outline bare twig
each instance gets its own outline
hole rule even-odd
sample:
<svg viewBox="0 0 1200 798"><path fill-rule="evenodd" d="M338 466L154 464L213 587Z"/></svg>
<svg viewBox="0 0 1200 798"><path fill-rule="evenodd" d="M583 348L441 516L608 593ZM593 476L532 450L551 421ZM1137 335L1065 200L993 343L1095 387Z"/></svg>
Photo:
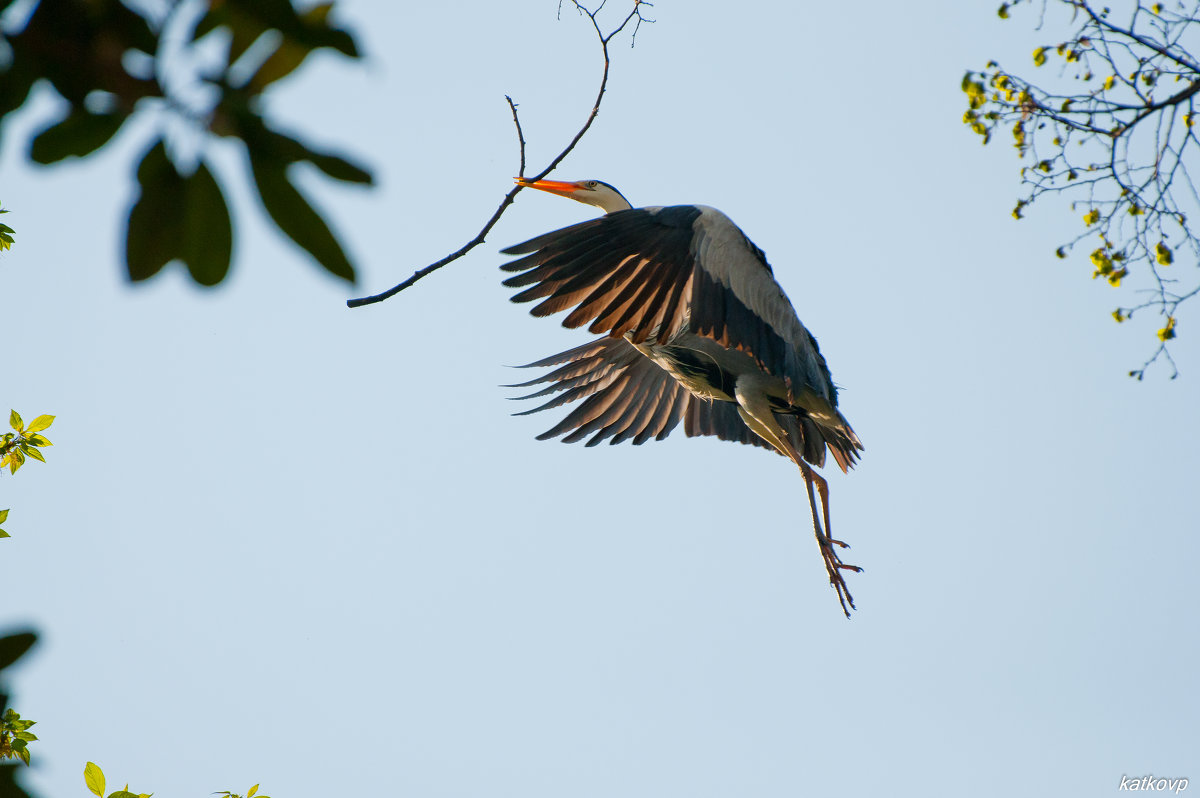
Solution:
<svg viewBox="0 0 1200 798"><path fill-rule="evenodd" d="M594 10L589 10L577 0L572 0L573 5L590 19L599 40L604 61L602 75L595 102L584 123L566 147L540 172L529 180L535 181L544 178L560 164L575 147L590 128L598 113L606 90L610 67L610 56L608 46L611 40L636 19L634 35L642 21L652 22L642 16L641 9L652 5L644 0L634 0L633 8L617 27L605 35L597 22L597 16L603 8L604 1ZM485 238L524 186L516 185L507 193L492 216L473 239L456 251L438 261L415 272L403 282L379 294L347 300L347 307L355 308L383 301L411 286L427 275L464 256L471 250L484 242ZM516 110L516 105L506 96L513 113L521 149L521 176L524 174L525 144Z"/></svg>
<svg viewBox="0 0 1200 798"><path fill-rule="evenodd" d="M505 98L509 105L512 112L513 118L517 133L520 153L518 176L524 177L526 161L525 150L526 152L526 145L519 119L516 105L510 96L506 94Z"/></svg>

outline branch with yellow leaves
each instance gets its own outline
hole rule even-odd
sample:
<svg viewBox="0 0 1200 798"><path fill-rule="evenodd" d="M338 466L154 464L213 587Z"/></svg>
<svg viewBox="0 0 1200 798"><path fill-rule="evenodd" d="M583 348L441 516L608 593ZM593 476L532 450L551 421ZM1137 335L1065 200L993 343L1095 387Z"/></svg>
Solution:
<svg viewBox="0 0 1200 798"><path fill-rule="evenodd" d="M1040 29L1047 24L1047 9L1063 11L1069 35L1059 42L1039 44L1032 52L1033 66L1048 73L1036 82L991 62L981 71L967 71L961 84L969 106L962 119L987 145L998 131L1007 129L1023 165L1020 171L1024 191L1012 213L1019 220L1029 206L1046 195L1062 195L1081 213L1083 226L1055 251L1064 260L1076 245L1095 236L1094 243L1085 244L1093 279L1103 278L1109 286L1133 290L1131 299L1111 312L1116 322L1125 322L1141 311L1153 310L1161 319L1156 326L1157 347L1141 367L1128 372L1138 379L1160 358L1170 365L1172 379L1179 374L1168 347L1175 338L1180 305L1200 293L1200 274L1184 268L1200 264L1200 235L1189 220L1200 217L1200 194L1191 172L1200 167L1200 142L1194 130L1200 86L1200 61L1192 53L1200 44L1200 0L1178 0L1170 6L1136 0L1117 12L1087 0L1040 0ZM1016 7L1035 4L1037 0L1010 0L999 7L998 16L1007 20Z"/></svg>
<svg viewBox="0 0 1200 798"><path fill-rule="evenodd" d="M597 116L607 88L610 66L609 43L632 24L631 47L636 40L637 32L643 22L654 22L643 15L643 8L653 5L645 0L633 0L633 8L618 25L605 34L597 18L608 0L604 0L592 11L577 0L571 0L575 10L588 18L596 33L603 58L603 68L599 88L593 105L580 129L562 151L543 169L528 180L535 181L546 177L565 159L588 131ZM347 301L348 307L355 308L383 301L411 286L429 274L462 257L481 244L524 186L515 185L504 197L492 216L469 242L440 260L418 270L402 282L380 293ZM520 159L518 177L525 178L526 144L516 105L510 97L506 96L517 131Z"/></svg>

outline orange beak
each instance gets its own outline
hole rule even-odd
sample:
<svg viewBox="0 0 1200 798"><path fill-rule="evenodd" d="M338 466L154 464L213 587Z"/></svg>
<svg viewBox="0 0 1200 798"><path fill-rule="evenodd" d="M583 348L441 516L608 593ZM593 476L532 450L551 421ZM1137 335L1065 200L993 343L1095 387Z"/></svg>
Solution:
<svg viewBox="0 0 1200 798"><path fill-rule="evenodd" d="M515 182L522 187L537 189L561 196L569 197L580 189L576 183L569 182L546 180L532 181L522 178L514 178Z"/></svg>

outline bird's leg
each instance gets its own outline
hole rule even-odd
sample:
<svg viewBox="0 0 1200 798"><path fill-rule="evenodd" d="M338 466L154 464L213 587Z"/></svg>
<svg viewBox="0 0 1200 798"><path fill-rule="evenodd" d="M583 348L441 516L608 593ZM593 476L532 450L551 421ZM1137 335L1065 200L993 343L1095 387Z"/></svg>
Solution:
<svg viewBox="0 0 1200 798"><path fill-rule="evenodd" d="M845 542L833 539L830 532L828 484L826 480L816 473L799 459L795 458L800 467L804 478L813 515L814 529L831 584L837 592L845 617L850 617L850 609L855 609L853 599L841 573L842 569L861 573L861 567L843 563L834 546L850 548ZM824 521L824 533L818 521L816 510L816 498L813 491L814 482L820 495Z"/></svg>
<svg viewBox="0 0 1200 798"><path fill-rule="evenodd" d="M860 567L842 563L834 545L848 549L847 543L832 539L828 531L830 526L829 517L828 484L826 480L814 472L805 462L788 438L786 432L774 417L765 393L755 391L752 381L744 385L740 378L735 388L739 414L747 426L775 449L798 465L805 481L815 533L831 584L837 592L839 600L846 617L850 617L850 610L855 608L853 599L842 575L841 570L861 571ZM817 503L813 488L815 484L820 495L824 528L817 512Z"/></svg>

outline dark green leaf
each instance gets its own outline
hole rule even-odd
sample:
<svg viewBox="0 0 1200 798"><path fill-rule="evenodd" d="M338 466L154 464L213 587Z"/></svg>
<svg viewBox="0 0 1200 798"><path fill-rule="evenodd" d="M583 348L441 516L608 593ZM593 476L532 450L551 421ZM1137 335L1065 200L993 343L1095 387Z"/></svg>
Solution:
<svg viewBox="0 0 1200 798"><path fill-rule="evenodd" d="M341 181L371 185L373 184L373 175L368 171L337 155L317 153L310 150L307 159L328 176Z"/></svg>
<svg viewBox="0 0 1200 798"><path fill-rule="evenodd" d="M322 218L288 180L285 164L278 161L256 157L251 153L251 165L259 195L265 208L278 227L295 242L307 251L329 272L352 283L355 279L354 270L340 245Z"/></svg>
<svg viewBox="0 0 1200 798"><path fill-rule="evenodd" d="M315 48L313 44L303 42L291 37L285 37L281 44L263 63L249 82L248 87L253 93L260 93L270 84L285 77L298 68ZM324 3L308 9L299 17L304 24L313 28L326 27L326 19L333 3Z"/></svg>
<svg viewBox="0 0 1200 798"><path fill-rule="evenodd" d="M373 177L370 172L339 155L317 152L295 138L269 128L261 117L253 113L246 113L241 117L239 127L251 157L269 161L273 160L288 163L299 161L308 161L332 178L344 181L369 185L373 184Z"/></svg>
<svg viewBox="0 0 1200 798"><path fill-rule="evenodd" d="M0 670L7 668L18 660L33 646L37 639L36 633L28 632L23 632L0 638Z"/></svg>
<svg viewBox="0 0 1200 798"><path fill-rule="evenodd" d="M137 175L141 190L140 196L130 211L126 239L126 262L130 278L135 281L145 280L157 273L168 262L183 255L184 225L182 213L186 199L185 181L168 157L163 141L159 140L146 154L139 165Z"/></svg>
<svg viewBox="0 0 1200 798"><path fill-rule="evenodd" d="M88 155L106 144L118 131L127 117L124 113L93 114L81 109L72 111L66 118L42 131L32 140L30 158L37 163L48 164L70 157L80 157Z"/></svg>
<svg viewBox="0 0 1200 798"><path fill-rule="evenodd" d="M287 39L311 47L327 47L335 49L352 58L358 58L357 47L353 38L347 31L329 25L325 19L329 9L318 6L302 15L298 14L289 0L227 0L228 5L240 13L257 20L262 27L278 29Z"/></svg>
<svg viewBox="0 0 1200 798"><path fill-rule="evenodd" d="M202 285L211 286L221 282L228 273L232 250L232 228L227 205L217 182L205 164L201 162L196 170L186 181L186 215L184 221L183 257L194 280Z"/></svg>
<svg viewBox="0 0 1200 798"><path fill-rule="evenodd" d="M228 4L224 19L224 23L232 33L228 61L231 66L236 61L270 28L253 15L245 13L243 9L236 8L233 4Z"/></svg>
<svg viewBox="0 0 1200 798"><path fill-rule="evenodd" d="M118 790L109 794L108 798L138 798L138 795L126 790Z"/></svg>
<svg viewBox="0 0 1200 798"><path fill-rule="evenodd" d="M210 8L198 21L191 35L191 40L196 41L202 38L223 24L224 16L220 10L215 10Z"/></svg>
<svg viewBox="0 0 1200 798"><path fill-rule="evenodd" d="M260 93L270 84L287 76L301 65L314 48L311 46L285 39L271 55L266 58L246 85L247 90L254 94Z"/></svg>
<svg viewBox="0 0 1200 798"><path fill-rule="evenodd" d="M23 105L34 82L40 77L37 70L30 67L26 62L14 61L4 70L0 70L0 118Z"/></svg>

